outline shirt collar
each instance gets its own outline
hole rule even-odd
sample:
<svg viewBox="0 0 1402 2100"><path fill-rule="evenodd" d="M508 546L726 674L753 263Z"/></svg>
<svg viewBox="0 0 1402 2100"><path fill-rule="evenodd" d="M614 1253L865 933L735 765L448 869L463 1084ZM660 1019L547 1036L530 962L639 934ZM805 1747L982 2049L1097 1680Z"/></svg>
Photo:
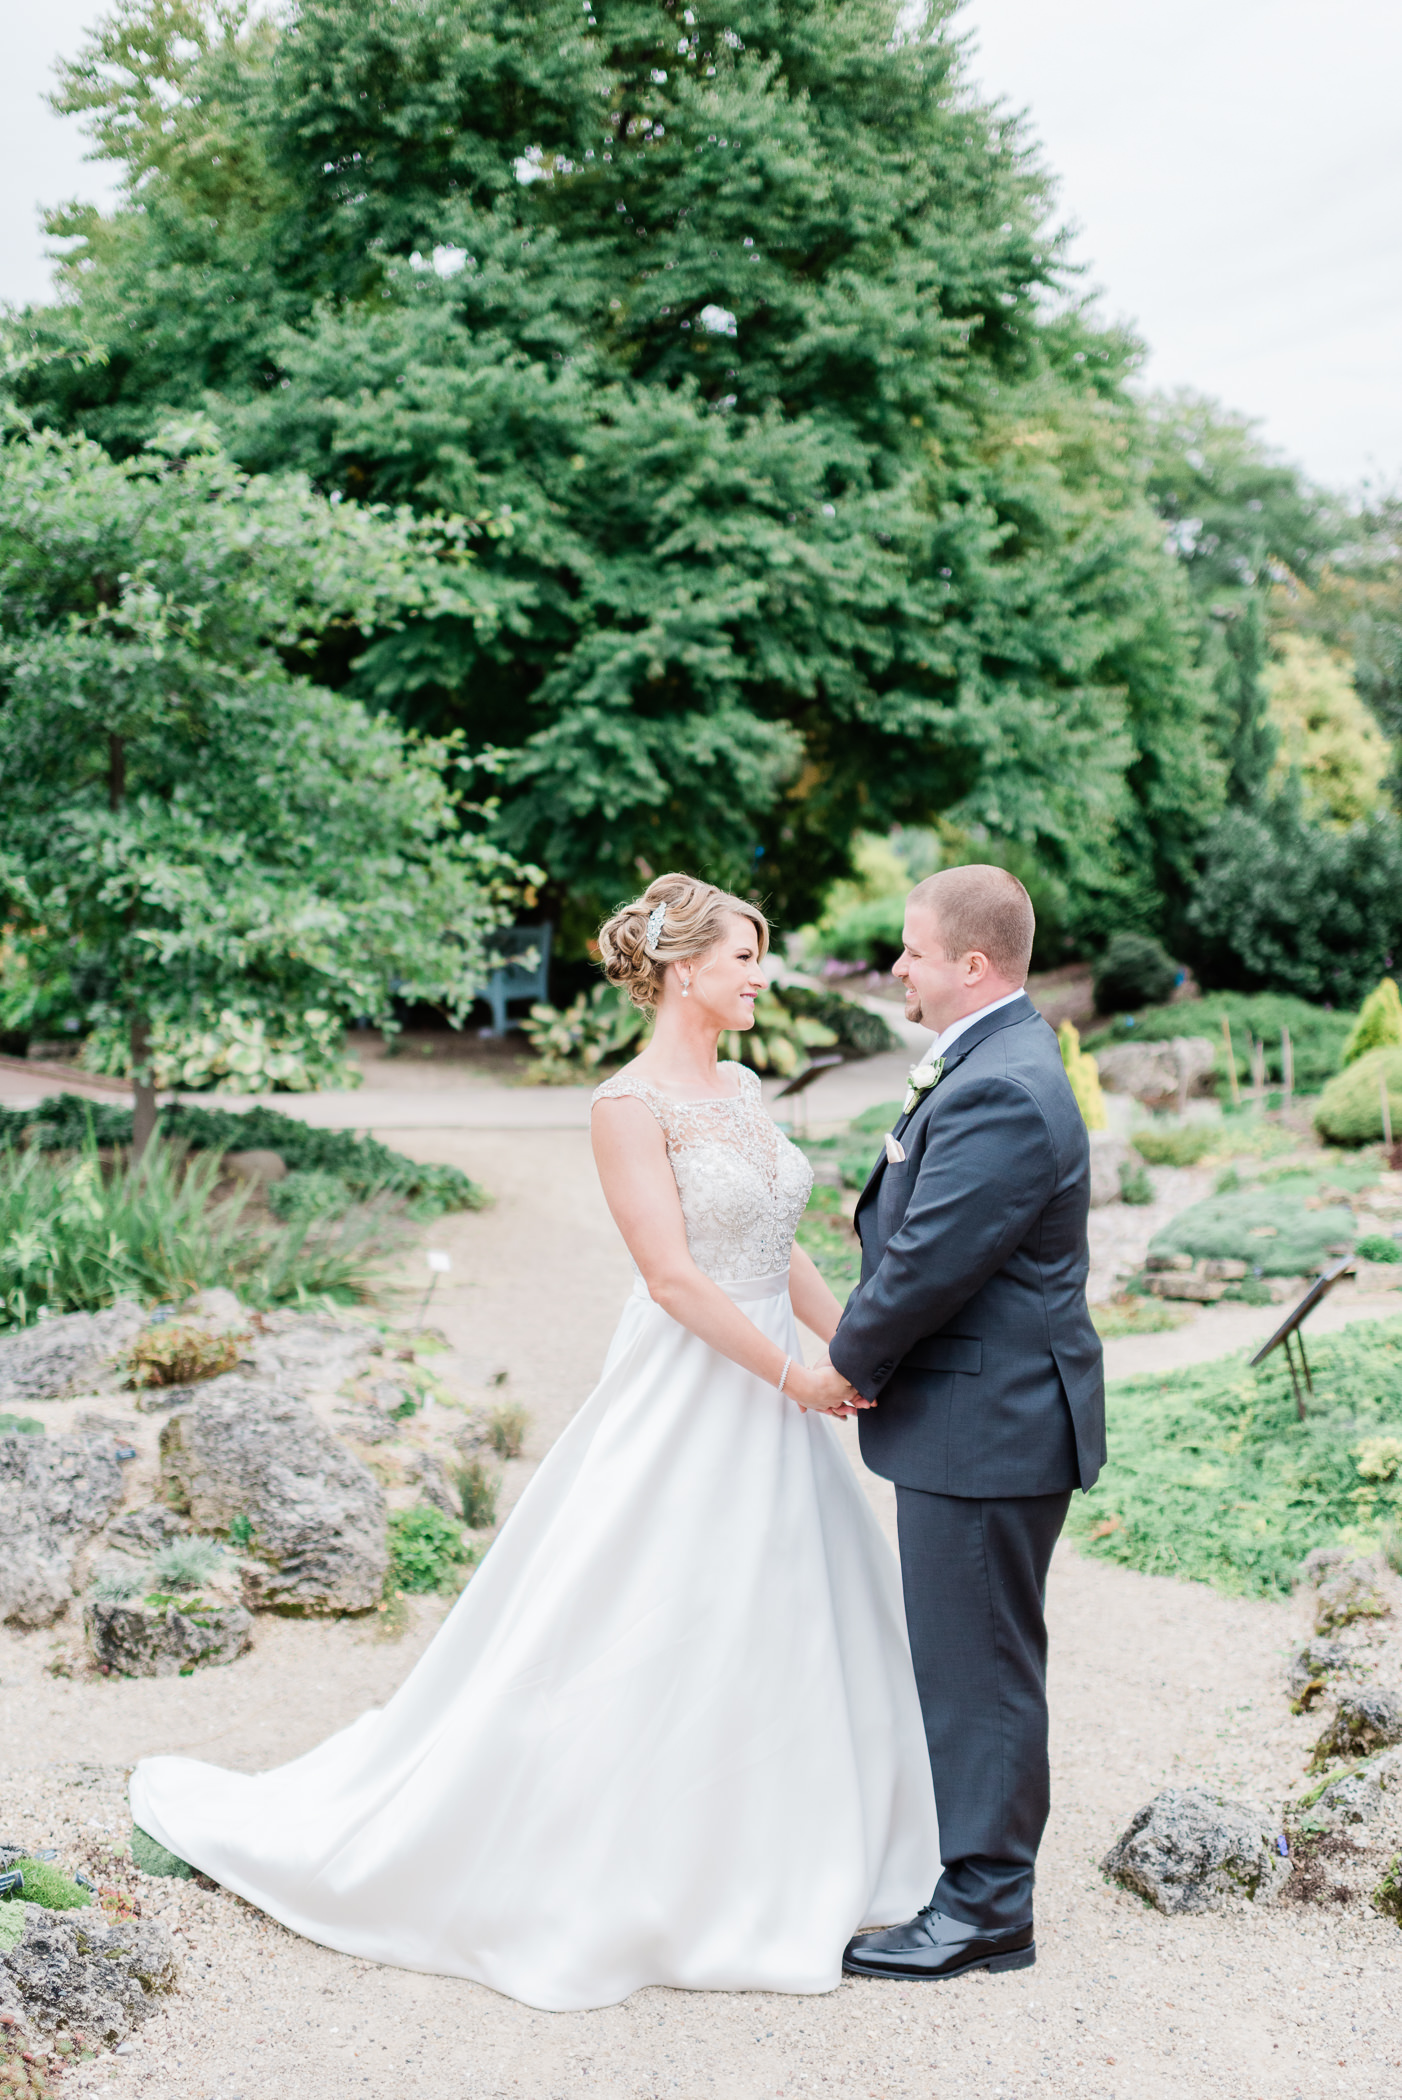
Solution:
<svg viewBox="0 0 1402 2100"><path fill-rule="evenodd" d="M1025 996L1024 989L1019 990L1001 997L955 1021L934 1039L921 1062L931 1063L947 1054L961 1035L977 1021Z"/></svg>

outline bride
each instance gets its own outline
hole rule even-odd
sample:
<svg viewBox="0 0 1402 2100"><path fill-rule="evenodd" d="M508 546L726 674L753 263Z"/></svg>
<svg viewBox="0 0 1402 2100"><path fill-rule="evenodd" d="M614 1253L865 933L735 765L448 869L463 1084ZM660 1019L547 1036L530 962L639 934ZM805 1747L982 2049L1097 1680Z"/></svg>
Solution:
<svg viewBox="0 0 1402 2100"><path fill-rule="evenodd" d="M437 1636L394 1697L291 1764L251 1776L172 1756L143 1760L130 1784L135 1822L184 1859L312 1941L379 1962L473 1979L546 2011L602 2007L645 1985L814 1993L838 1985L844 1944L860 1926L907 1917L924 1902L940 1866L932 1786L894 1561L827 1417L856 1401L833 1372L804 1369L794 1317L825 1342L839 1319L838 1303L793 1236L812 1184L808 1164L768 1118L754 1073L716 1058L721 1033L751 1027L769 929L755 906L682 875L663 876L605 924L598 941L607 976L657 1017L643 1054L594 1095L593 1140L603 1190L638 1272L596 1388L550 1452Z"/></svg>

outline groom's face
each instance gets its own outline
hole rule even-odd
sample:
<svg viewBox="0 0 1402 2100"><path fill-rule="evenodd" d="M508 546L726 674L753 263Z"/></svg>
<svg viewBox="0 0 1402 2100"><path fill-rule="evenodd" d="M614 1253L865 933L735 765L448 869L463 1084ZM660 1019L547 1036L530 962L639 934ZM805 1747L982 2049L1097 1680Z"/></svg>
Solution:
<svg viewBox="0 0 1402 2100"><path fill-rule="evenodd" d="M907 906L903 931L904 948L892 971L905 985L905 1018L940 1032L989 996L982 983L988 972L987 958L977 952L951 958L947 954L947 943L932 910L912 904Z"/></svg>

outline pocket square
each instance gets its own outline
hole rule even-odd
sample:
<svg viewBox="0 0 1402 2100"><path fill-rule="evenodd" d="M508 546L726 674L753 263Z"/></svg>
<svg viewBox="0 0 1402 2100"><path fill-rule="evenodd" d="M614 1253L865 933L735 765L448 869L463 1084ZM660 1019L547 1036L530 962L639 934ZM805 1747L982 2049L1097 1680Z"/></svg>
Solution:
<svg viewBox="0 0 1402 2100"><path fill-rule="evenodd" d="M884 1140L886 1159L889 1164L901 1163L907 1158L902 1146L892 1133L887 1133Z"/></svg>

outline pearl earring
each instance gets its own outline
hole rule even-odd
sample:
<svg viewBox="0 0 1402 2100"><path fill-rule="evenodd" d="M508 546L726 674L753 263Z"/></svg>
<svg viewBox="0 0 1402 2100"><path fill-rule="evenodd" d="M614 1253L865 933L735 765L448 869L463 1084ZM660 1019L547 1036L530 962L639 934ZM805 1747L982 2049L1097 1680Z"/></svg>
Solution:
<svg viewBox="0 0 1402 2100"><path fill-rule="evenodd" d="M682 994L683 998L689 997L690 984L689 980L683 981Z"/></svg>

